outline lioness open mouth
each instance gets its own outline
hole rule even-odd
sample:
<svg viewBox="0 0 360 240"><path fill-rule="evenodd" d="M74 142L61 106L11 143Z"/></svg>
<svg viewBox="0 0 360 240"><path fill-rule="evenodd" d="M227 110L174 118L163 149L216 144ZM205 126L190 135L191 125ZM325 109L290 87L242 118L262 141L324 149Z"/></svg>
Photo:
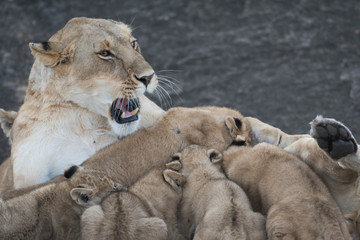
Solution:
<svg viewBox="0 0 360 240"><path fill-rule="evenodd" d="M118 124L122 124L138 120L139 105L137 99L118 98L112 103L111 110L111 116Z"/></svg>

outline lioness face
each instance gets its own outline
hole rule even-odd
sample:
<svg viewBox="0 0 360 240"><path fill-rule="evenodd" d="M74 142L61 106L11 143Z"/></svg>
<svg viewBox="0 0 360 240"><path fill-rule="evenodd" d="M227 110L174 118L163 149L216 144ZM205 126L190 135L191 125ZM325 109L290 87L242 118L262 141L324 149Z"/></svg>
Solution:
<svg viewBox="0 0 360 240"><path fill-rule="evenodd" d="M58 75L60 79L54 79L56 91L66 99L105 117L118 124L129 123L138 120L140 108L139 97L146 92L151 92L157 87L158 79L153 69L145 60L141 54L137 41L131 34L130 28L125 24L111 20L82 18L75 18L66 23L65 27L52 36L49 41L37 44L30 43L30 47L34 56L46 66L53 69Z"/></svg>

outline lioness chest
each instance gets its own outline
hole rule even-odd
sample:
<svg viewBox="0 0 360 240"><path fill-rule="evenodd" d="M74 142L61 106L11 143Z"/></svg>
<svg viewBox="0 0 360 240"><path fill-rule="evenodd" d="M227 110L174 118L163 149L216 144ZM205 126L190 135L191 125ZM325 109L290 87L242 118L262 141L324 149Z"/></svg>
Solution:
<svg viewBox="0 0 360 240"><path fill-rule="evenodd" d="M33 175L34 182L29 178L22 180L22 174L14 174L14 183L22 183L21 186L27 186L37 184L36 179L41 176L41 182L45 182L62 173L67 168L74 164L79 165L99 150L116 141L118 138L111 133L107 120L103 117L86 110L72 106L73 107L59 107L55 109L42 109L38 114L33 115L27 111L19 111L19 115L14 126L18 128L16 132L19 135L14 138L12 149L13 173L26 173L27 176ZM39 164L46 167L40 168L36 165L27 164L28 159L37 159ZM38 151L33 151L33 149L38 149ZM31 128L26 126L32 126Z"/></svg>

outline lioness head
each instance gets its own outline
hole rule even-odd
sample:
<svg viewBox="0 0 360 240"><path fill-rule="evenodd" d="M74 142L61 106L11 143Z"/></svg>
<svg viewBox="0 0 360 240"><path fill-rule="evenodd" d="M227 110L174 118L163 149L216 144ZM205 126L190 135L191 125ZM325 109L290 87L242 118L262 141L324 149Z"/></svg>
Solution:
<svg viewBox="0 0 360 240"><path fill-rule="evenodd" d="M138 122L140 107L139 99L146 91L151 92L157 87L158 79L153 69L145 60L141 54L140 47L136 39L131 35L131 30L126 24L111 20L83 18L73 18L67 24L47 41L40 43L29 43L30 49L36 60L30 75L28 94L35 94L34 92L39 90L50 93L55 96L57 95L68 101L108 118L110 122L120 124L134 122Z"/></svg>

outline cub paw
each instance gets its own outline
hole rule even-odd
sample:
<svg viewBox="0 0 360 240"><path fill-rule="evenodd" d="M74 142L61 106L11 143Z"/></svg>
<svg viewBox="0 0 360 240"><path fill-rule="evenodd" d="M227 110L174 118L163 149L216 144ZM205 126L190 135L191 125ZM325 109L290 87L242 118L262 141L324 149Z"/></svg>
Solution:
<svg viewBox="0 0 360 240"><path fill-rule="evenodd" d="M322 116L318 116L310 123L311 127L310 134L313 138L315 138L320 148L327 152L333 159L339 159L349 154L355 153L357 150L357 143L354 137L349 129L345 125L340 122L330 118L323 118Z"/></svg>

